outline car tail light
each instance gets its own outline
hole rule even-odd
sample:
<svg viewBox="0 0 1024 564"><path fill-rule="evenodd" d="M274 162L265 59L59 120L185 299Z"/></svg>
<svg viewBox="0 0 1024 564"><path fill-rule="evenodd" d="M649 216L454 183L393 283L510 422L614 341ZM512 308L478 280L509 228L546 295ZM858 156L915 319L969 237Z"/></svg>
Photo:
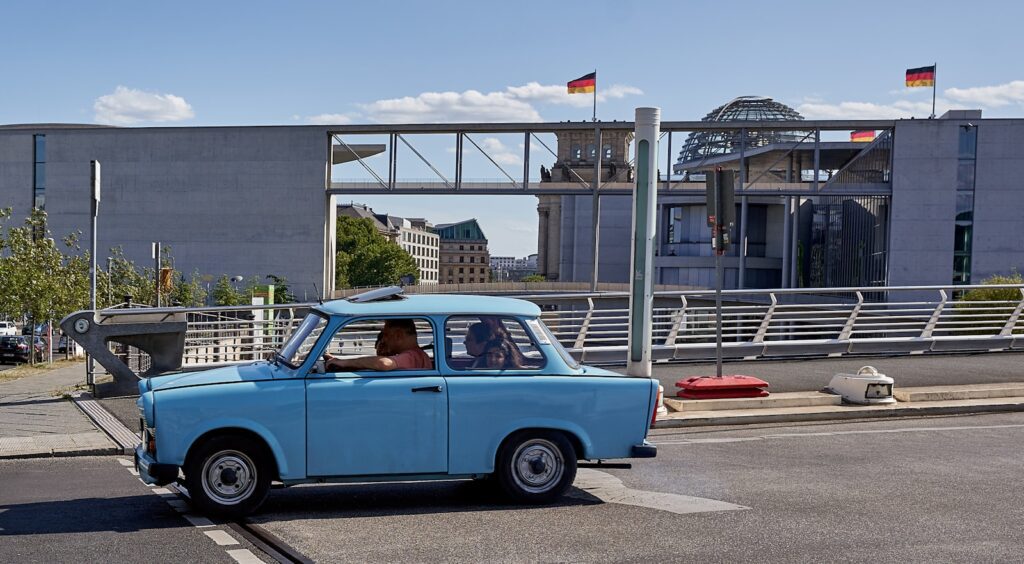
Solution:
<svg viewBox="0 0 1024 564"><path fill-rule="evenodd" d="M16 347L20 350L25 350L29 347L25 344L20 344Z"/></svg>

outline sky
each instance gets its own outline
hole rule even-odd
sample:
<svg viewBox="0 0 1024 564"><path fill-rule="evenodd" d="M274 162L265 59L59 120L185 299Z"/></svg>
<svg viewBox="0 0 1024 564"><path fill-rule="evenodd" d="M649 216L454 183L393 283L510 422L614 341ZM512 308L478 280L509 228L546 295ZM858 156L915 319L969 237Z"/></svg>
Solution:
<svg viewBox="0 0 1024 564"><path fill-rule="evenodd" d="M982 108L986 117L1021 117L1024 112L1024 35L1019 32L1024 3L1005 1L732 1L614 1L416 2L186 1L153 3L97 2L3 2L4 31L0 37L0 124L62 122L140 126L389 123L472 121L577 121L591 118L590 97L565 95L565 82L598 69L599 119L631 120L636 106L660 106L663 120L695 120L738 95L763 95L792 106L808 119L928 117L932 89L904 87L904 70L937 62L938 113L950 108ZM536 251L536 199L532 197L380 197L355 198L381 212L446 222L476 217L489 237L491 254L523 256ZM515 172L518 148L508 139L480 138L505 168ZM472 171L484 178L502 176L486 162Z"/></svg>

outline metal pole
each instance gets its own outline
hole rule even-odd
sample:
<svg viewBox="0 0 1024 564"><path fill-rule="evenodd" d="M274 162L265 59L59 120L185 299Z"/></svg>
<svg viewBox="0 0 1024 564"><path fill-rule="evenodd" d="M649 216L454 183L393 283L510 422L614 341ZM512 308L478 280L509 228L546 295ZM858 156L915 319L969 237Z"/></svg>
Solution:
<svg viewBox="0 0 1024 564"><path fill-rule="evenodd" d="M795 288L799 287L799 281L797 278L798 252L800 205L800 196L793 196L792 229L790 244L790 271L789 275L790 283L790 287Z"/></svg>
<svg viewBox="0 0 1024 564"><path fill-rule="evenodd" d="M936 112L935 108L936 102L937 76L937 61L933 65L933 91L932 106L932 110L930 118L933 119L936 117Z"/></svg>
<svg viewBox="0 0 1024 564"><path fill-rule="evenodd" d="M748 197L744 194L741 198L740 225L740 232L738 254L739 261L737 287L739 289L745 289L745 284L747 245ZM744 127L741 131L740 160L740 190L745 192L747 179L747 170L745 150L747 131Z"/></svg>
<svg viewBox="0 0 1024 564"><path fill-rule="evenodd" d="M593 229L592 240L592 260L591 283L591 291L595 293L598 289L599 272L600 215L600 204L599 193L602 159L601 150L602 134L599 126L595 130L595 164L594 175L592 181L592 225Z"/></svg>
<svg viewBox="0 0 1024 564"><path fill-rule="evenodd" d="M112 305L112 280L111 276L112 264L112 257L107 257L107 265L108 287L108 306ZM95 308L95 304L93 304L93 308Z"/></svg>
<svg viewBox="0 0 1024 564"><path fill-rule="evenodd" d="M628 340L627 374L631 376L651 377L653 285L653 255L656 226L658 141L660 126L660 108L637 108L635 114L635 152L636 182L633 201Z"/></svg>
<svg viewBox="0 0 1024 564"><path fill-rule="evenodd" d="M101 166L99 161L95 160L90 162L91 174L91 186L92 190L91 205L90 256L90 306L92 311L96 312L96 255L98 246L97 241L97 226L98 208L100 200L101 176ZM95 385L94 370L94 360L92 355L88 355L87 364L86 384L91 387Z"/></svg>
<svg viewBox="0 0 1024 564"><path fill-rule="evenodd" d="M155 278L156 302L156 307L161 307L160 284L160 268L161 242L154 242Z"/></svg>
<svg viewBox="0 0 1024 564"><path fill-rule="evenodd" d="M530 132L526 132L524 135L524 155L523 160L524 164L523 169L523 188L528 189L529 188L530 146Z"/></svg>
<svg viewBox="0 0 1024 564"><path fill-rule="evenodd" d="M789 196L784 196L783 238L782 245L782 265L780 282L782 288L789 288L789 283L790 244L791 228L791 209L792 201Z"/></svg>
<svg viewBox="0 0 1024 564"><path fill-rule="evenodd" d="M716 377L722 377L722 347L723 343L722 326L722 302L723 268L720 251L715 248L715 268L716 272L715 295L716 321L716 345L715 349L716 359ZM720 209L721 204L721 191L716 182L716 200ZM719 229L718 224L713 229ZM722 215L716 214L716 218Z"/></svg>
<svg viewBox="0 0 1024 564"><path fill-rule="evenodd" d="M597 91L596 80L597 72L595 68L594 75L594 85L593 108L592 121L596 123L596 113Z"/></svg>

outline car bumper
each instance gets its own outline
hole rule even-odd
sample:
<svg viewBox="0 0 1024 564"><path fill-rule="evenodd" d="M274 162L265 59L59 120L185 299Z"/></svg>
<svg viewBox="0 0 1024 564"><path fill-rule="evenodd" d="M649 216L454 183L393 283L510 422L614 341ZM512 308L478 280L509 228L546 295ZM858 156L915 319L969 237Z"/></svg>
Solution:
<svg viewBox="0 0 1024 564"><path fill-rule="evenodd" d="M646 441L642 444L632 446L631 457L634 458L655 458L657 455L657 446L649 443Z"/></svg>
<svg viewBox="0 0 1024 564"><path fill-rule="evenodd" d="M173 482L177 479L179 467L176 465L159 463L154 460L151 455L143 450L142 444L136 448L134 455L135 467L139 474L139 477L146 483L160 486L169 484Z"/></svg>

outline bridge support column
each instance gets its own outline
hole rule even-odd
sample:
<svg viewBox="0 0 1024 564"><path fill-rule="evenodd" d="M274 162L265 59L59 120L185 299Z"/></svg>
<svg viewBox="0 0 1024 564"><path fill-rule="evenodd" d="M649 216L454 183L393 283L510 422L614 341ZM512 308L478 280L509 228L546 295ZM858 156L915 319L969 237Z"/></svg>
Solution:
<svg viewBox="0 0 1024 564"><path fill-rule="evenodd" d="M660 108L637 108L635 118L635 143L636 183L633 200L628 342L627 374L631 376L651 377L653 288L653 255L656 228L657 190L657 147L660 130Z"/></svg>

